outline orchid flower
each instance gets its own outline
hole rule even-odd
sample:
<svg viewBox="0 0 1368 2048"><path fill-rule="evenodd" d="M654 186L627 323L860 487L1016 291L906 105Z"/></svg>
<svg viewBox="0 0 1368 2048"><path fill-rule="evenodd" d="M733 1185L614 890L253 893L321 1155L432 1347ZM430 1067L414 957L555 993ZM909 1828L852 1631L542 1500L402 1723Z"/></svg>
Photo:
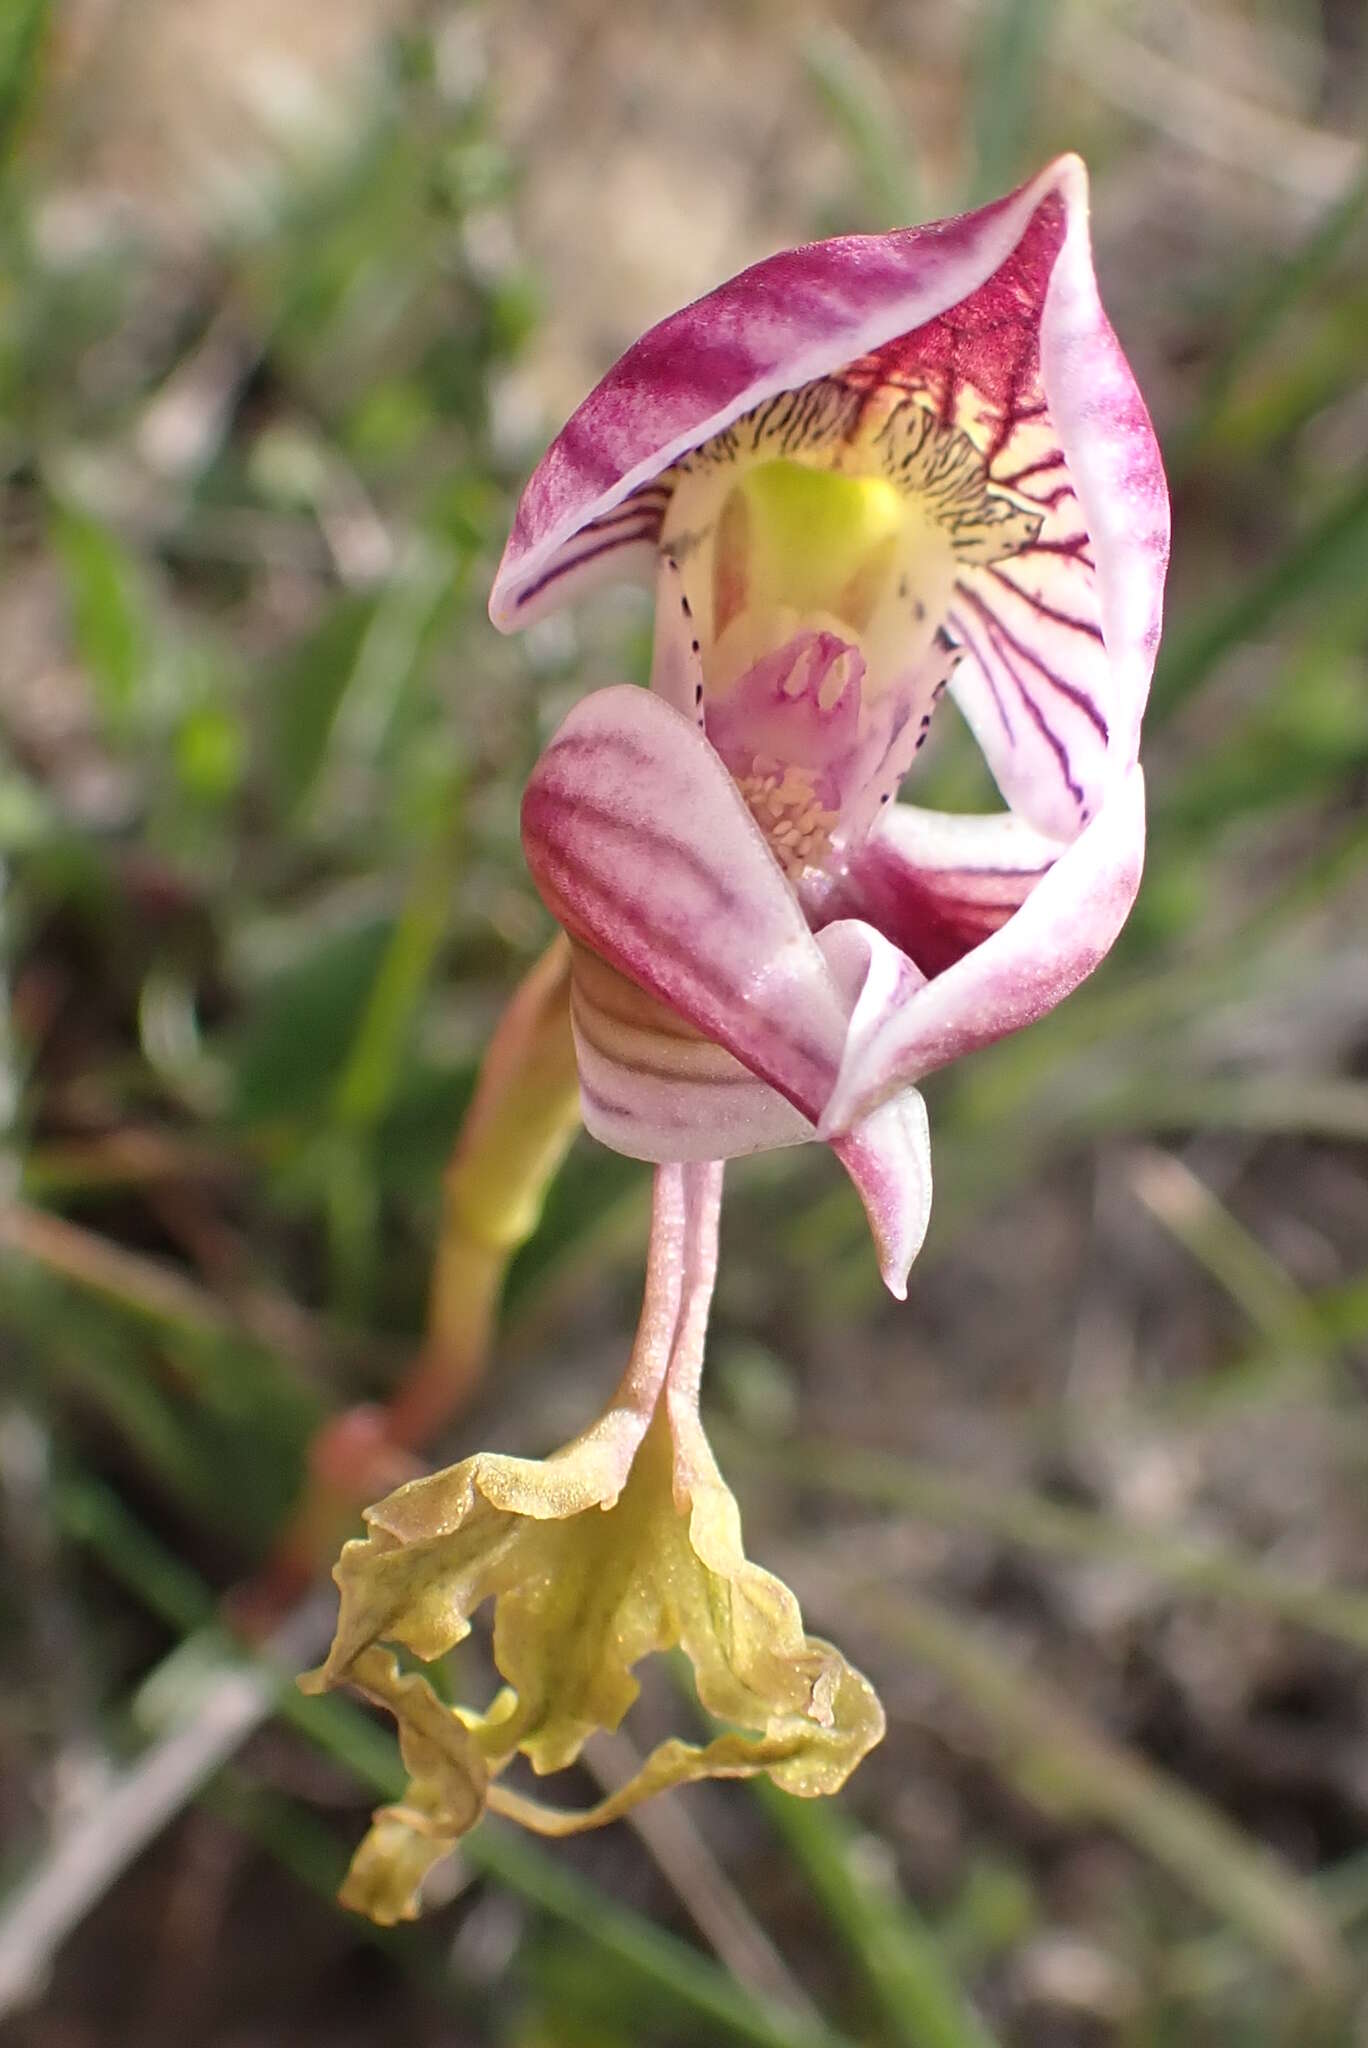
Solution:
<svg viewBox="0 0 1368 2048"><path fill-rule="evenodd" d="M1041 1016L1091 972L1120 931L1139 884L1145 831L1138 731L1158 639L1168 531L1165 483L1147 413L1098 299L1089 250L1084 166L1065 157L1009 197L945 224L813 245L766 260L665 321L632 346L563 428L526 487L490 602L496 625L519 628L611 576L652 579L657 594L651 690L609 686L579 701L540 758L523 801L524 850L540 893L572 941L571 1006L585 1125L603 1142L658 1165L647 1302L628 1374L604 1417L545 1463L482 1456L390 1495L340 1562L343 1620L322 1682L348 1679L395 1711L413 1781L406 1802L381 1814L353 1869L353 1899L375 1912L406 1912L420 1874L488 1802L555 1833L597 1822L667 1782L761 1769L800 1792L833 1790L882 1732L877 1700L835 1650L804 1635L792 1595L743 1558L736 1510L703 1439L696 1402L725 1158L820 1137L833 1146L865 1202L887 1286L901 1296L930 1213L930 1165L922 1075ZM755 1733L661 1746L624 1793L578 1816L541 1809L490 1781L518 1751L542 1771L569 1764L594 1726L616 1726L635 1692L630 1666L668 1643L685 1647L705 1707ZM974 732L1008 807L996 816L946 816L899 800L947 689ZM495 1597L494 1659L511 1687L483 1716L447 1709L380 1642L432 1659L460 1640L484 1597Z"/></svg>
<svg viewBox="0 0 1368 2048"><path fill-rule="evenodd" d="M1145 826L1138 732L1159 632L1168 529L1165 482L1146 410L1099 302L1090 258L1085 168L1065 157L1009 198L947 223L874 237L843 238L770 258L665 321L632 346L562 430L527 486L490 601L497 625L521 626L611 575L654 576L657 598L652 695L604 689L576 706L541 759L524 800L524 848L542 896L576 943L573 1007L586 1126L606 1143L645 1159L724 1157L820 1135L834 1145L866 1202L888 1285L900 1295L928 1219L930 1175L920 1076L1042 1015L1089 973L1115 940L1139 885ZM896 800L947 687L973 730L1009 808L994 817L943 816Z"/></svg>

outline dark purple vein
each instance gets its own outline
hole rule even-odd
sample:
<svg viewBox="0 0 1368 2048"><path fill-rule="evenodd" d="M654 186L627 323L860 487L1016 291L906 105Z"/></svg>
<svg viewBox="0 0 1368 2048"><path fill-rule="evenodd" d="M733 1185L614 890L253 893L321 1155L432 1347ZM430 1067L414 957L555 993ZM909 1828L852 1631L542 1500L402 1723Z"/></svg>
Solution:
<svg viewBox="0 0 1368 2048"><path fill-rule="evenodd" d="M1065 786L1081 808L1084 800L1082 789L1074 779L1066 747L1045 716L1040 706L1026 687L1023 679L997 637L993 615L984 610L983 616L990 646L1002 669L1010 679L1026 711L1056 757Z"/></svg>
<svg viewBox="0 0 1368 2048"><path fill-rule="evenodd" d="M989 572L996 580L1034 609L1054 622L1088 636L1102 644L1103 638L1101 627L1096 621L1080 618L1060 610L1012 581L1000 564L988 564Z"/></svg>
<svg viewBox="0 0 1368 2048"><path fill-rule="evenodd" d="M526 605L552 583L598 557L622 547L644 542L654 545L659 533L660 521L657 516L638 512L635 516L646 521L636 532L616 534L572 557L556 560L536 579L519 591L516 602L519 607Z"/></svg>
<svg viewBox="0 0 1368 2048"><path fill-rule="evenodd" d="M951 611L947 616L951 625L971 654L991 696L1001 724L1010 746L1016 747L1014 727L1006 705L998 688L987 659L964 623Z"/></svg>
<svg viewBox="0 0 1368 2048"><path fill-rule="evenodd" d="M1098 732L1105 744L1109 737L1109 728L1105 716L1086 691L1068 681L1054 669L1028 644L1017 637L990 606L968 585L962 582L957 586L982 619L992 640L997 635L1046 682L1080 710Z"/></svg>

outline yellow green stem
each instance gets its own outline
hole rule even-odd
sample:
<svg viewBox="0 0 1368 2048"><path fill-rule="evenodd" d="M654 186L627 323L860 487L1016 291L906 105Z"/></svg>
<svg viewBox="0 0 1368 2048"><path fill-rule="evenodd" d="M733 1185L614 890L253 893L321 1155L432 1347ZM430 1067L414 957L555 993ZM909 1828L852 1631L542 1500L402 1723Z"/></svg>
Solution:
<svg viewBox="0 0 1368 2048"><path fill-rule="evenodd" d="M559 936L523 981L498 1025L445 1177L443 1224L435 1258L425 1348L390 1403L388 1436L393 1443L416 1447L465 1406L484 1375L503 1278L511 1259L537 1228L547 1191L580 1124L579 1094L569 1012L569 945Z"/></svg>
<svg viewBox="0 0 1368 2048"><path fill-rule="evenodd" d="M520 984L494 1034L444 1179L443 1223L435 1257L426 1335L419 1355L385 1407L351 1409L325 1423L311 1446L309 1476L264 1583L253 1589L248 1620L262 1622L330 1560L354 1524L359 1508L409 1475L408 1453L416 1451L468 1404L485 1374L503 1280L512 1257L537 1227L546 1193L579 1125L579 1096L569 1014L569 946L559 936Z"/></svg>

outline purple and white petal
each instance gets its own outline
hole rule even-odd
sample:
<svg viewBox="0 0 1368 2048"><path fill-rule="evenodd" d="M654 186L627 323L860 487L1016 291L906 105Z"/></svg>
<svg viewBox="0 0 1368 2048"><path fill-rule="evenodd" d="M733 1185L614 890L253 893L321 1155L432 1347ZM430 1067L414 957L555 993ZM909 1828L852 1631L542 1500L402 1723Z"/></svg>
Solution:
<svg viewBox="0 0 1368 2048"><path fill-rule="evenodd" d="M1101 639L1091 559L1055 561L1029 546L1006 563L961 571L945 623L966 654L949 685L1009 804L1036 827L1060 840L1074 839L1096 809L1105 776L1117 677Z"/></svg>
<svg viewBox="0 0 1368 2048"><path fill-rule="evenodd" d="M1128 363L1099 301L1084 208L1070 214L1065 240L1046 297L1040 340L1043 381L1095 558L1102 638L1114 673L1113 694L1106 708L1116 754L1126 763L1136 759L1141 719L1160 637L1170 531L1169 499L1162 462L1148 414Z"/></svg>
<svg viewBox="0 0 1368 2048"><path fill-rule="evenodd" d="M732 1054L707 1039L584 945L574 946L571 1006L584 1123L591 1136L627 1156L660 1162L724 1159L813 1140L815 1125L777 1091L748 1072Z"/></svg>
<svg viewBox="0 0 1368 2048"><path fill-rule="evenodd" d="M516 616L495 609L499 585L497 577L490 598L491 619L504 631L517 630L552 611L577 602L604 584L625 581L649 583L655 571L658 539L672 487L651 481L584 521L540 568L533 570L520 584ZM529 486L529 491L548 459L544 457Z"/></svg>
<svg viewBox="0 0 1368 2048"><path fill-rule="evenodd" d="M523 838L528 864L543 900L569 933L769 1085L814 1124L824 1108L844 1052L848 1007L787 881L724 764L694 724L655 694L620 685L596 692L573 708L534 769L523 802Z"/></svg>
<svg viewBox="0 0 1368 2048"><path fill-rule="evenodd" d="M1030 1024L1051 1009L1085 979L1111 947L1134 901L1142 871L1145 829L1143 775L1135 765L1118 781L1089 825L1037 883L1019 910L984 942L918 990L871 1033L852 1034L848 1056L819 1129L828 1139L856 1124L878 1104L932 1070Z"/></svg>
<svg viewBox="0 0 1368 2048"><path fill-rule="evenodd" d="M848 1036L864 1043L921 988L922 974L872 927L845 920L813 937L769 847L717 754L693 724L655 695L624 686L595 693L574 708L535 769L524 802L524 843L537 888L575 941L571 1005L587 1124L602 1140L631 1155L663 1161L720 1158L810 1140L845 1057ZM930 1199L929 1142L921 1099L908 1089L841 1133L835 1147L866 1205L887 1284L899 1295L925 1231Z"/></svg>
<svg viewBox="0 0 1368 2048"><path fill-rule="evenodd" d="M862 1119L853 1130L833 1141L832 1147L850 1176L865 1209L885 1285L897 1300L906 1299L908 1275L925 1238L931 1212L932 1190L929 1123L923 1096L914 1088L902 1089Z"/></svg>
<svg viewBox="0 0 1368 2048"><path fill-rule="evenodd" d="M1028 351L1024 349L1004 405L983 407L973 429L989 453L989 482L1041 514L1039 535L1004 562L962 569L947 623L967 653L951 685L1009 803L1042 830L1063 838L1074 837L1093 815L1115 764L1133 762L1160 630L1170 514L1161 458L1142 399L1098 298L1084 205L1072 208Z"/></svg>
<svg viewBox="0 0 1368 2048"><path fill-rule="evenodd" d="M1011 813L977 816L945 814L900 803L887 807L866 842L855 851L821 905L825 918L861 918L874 926L929 977L939 975L1001 927L1019 908L1064 848Z"/></svg>
<svg viewBox="0 0 1368 2048"><path fill-rule="evenodd" d="M832 1143L864 1203L885 1283L898 1300L905 1298L908 1272L922 1244L929 1221L932 1191L929 1130L924 1100L914 1088L905 1088L878 1105ZM905 1008L925 982L921 970L871 925L850 918L830 925L819 934L818 943L849 1006L847 1061Z"/></svg>

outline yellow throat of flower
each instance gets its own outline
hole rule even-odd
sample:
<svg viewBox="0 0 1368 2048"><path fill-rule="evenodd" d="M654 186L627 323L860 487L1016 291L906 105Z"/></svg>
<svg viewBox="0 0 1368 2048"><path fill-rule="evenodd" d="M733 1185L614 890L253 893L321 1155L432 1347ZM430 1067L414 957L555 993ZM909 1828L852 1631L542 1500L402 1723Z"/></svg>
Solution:
<svg viewBox="0 0 1368 2048"><path fill-rule="evenodd" d="M946 612L960 564L1002 560L1035 537L1040 519L988 484L986 459L964 432L944 424L907 396L889 393L872 400L831 381L774 399L681 460L659 545L679 563L698 628L705 686L709 696L724 693L759 659L803 629L830 632L857 648L865 661L865 702L872 701L919 667Z"/></svg>
<svg viewBox="0 0 1368 2048"><path fill-rule="evenodd" d="M891 683L901 667L915 663L949 598L955 560L948 539L916 502L880 476L849 474L780 457L702 478L678 491L661 545L677 555L699 624L705 685L710 695L724 692L760 658L804 629L833 633L863 652L872 692Z"/></svg>

